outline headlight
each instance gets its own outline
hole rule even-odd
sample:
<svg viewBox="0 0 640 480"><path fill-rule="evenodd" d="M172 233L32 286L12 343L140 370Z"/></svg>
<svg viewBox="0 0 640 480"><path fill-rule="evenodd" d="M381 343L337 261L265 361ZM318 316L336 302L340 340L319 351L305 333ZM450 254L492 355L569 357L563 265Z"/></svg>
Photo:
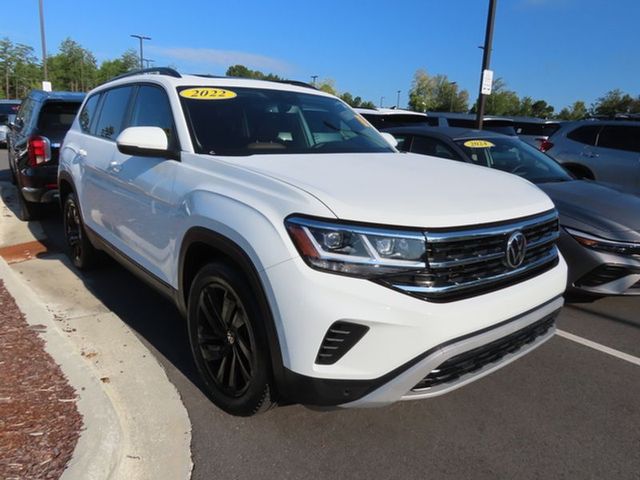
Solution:
<svg viewBox="0 0 640 480"><path fill-rule="evenodd" d="M383 275L415 270L425 269L426 241L424 234L419 232L342 224L326 221L293 216L286 219L285 225L301 257L312 267L326 271L368 278Z"/></svg>
<svg viewBox="0 0 640 480"><path fill-rule="evenodd" d="M636 243L610 240L599 237L576 230L565 227L565 230L579 243L584 246L592 249L597 250L626 255L640 255L640 243Z"/></svg>

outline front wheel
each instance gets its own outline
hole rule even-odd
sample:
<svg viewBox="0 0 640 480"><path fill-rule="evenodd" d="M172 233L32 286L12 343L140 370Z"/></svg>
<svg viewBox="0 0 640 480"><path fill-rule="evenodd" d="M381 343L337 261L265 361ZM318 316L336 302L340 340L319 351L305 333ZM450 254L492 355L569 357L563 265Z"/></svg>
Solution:
<svg viewBox="0 0 640 480"><path fill-rule="evenodd" d="M249 416L265 411L273 405L270 360L263 315L247 281L237 270L226 264L216 262L205 265L195 277L191 287L188 302L188 329L192 353L197 367L204 382L208 395L217 406L231 414L241 416Z"/></svg>
<svg viewBox="0 0 640 480"><path fill-rule="evenodd" d="M63 205L63 224L65 237L69 250L69 255L74 265L78 268L82 270L88 269L95 265L98 252L94 248L86 234L75 194L71 193L65 197Z"/></svg>

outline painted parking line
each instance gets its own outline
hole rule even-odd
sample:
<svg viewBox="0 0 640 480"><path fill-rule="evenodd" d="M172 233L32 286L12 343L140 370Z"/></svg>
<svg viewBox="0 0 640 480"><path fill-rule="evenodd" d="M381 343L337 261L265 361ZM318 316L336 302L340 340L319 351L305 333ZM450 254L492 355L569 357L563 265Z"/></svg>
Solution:
<svg viewBox="0 0 640 480"><path fill-rule="evenodd" d="M628 362L640 366L640 358L631 355L609 347L561 330L556 330L556 335L567 339L588 347L607 354Z"/></svg>

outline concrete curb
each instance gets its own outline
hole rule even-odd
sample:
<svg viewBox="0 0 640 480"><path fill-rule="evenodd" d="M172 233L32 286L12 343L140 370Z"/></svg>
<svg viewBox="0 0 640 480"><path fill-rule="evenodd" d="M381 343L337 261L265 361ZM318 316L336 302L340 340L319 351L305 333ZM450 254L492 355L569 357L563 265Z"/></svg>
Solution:
<svg viewBox="0 0 640 480"><path fill-rule="evenodd" d="M58 327L53 316L5 261L0 256L0 277L30 325L44 325L47 329L39 334L45 341L45 349L60 366L65 375L78 394L77 407L83 418L84 426L70 462L62 476L63 480L110 478L120 456L119 447L122 434L121 427L112 404L102 387L99 378L91 365L84 361L81 355Z"/></svg>
<svg viewBox="0 0 640 480"><path fill-rule="evenodd" d="M41 334L47 351L59 365L78 394L77 406L85 425L71 460L61 480L176 480L189 479L193 466L191 458L191 423L178 391L168 378L159 362L127 325L88 290L83 280L65 255L48 253L41 257L9 265L0 257L0 277L30 324L46 325L46 331ZM8 206L0 202L0 247L46 237L38 222L25 223L17 220ZM15 202L12 185L0 181L0 194L7 203Z"/></svg>

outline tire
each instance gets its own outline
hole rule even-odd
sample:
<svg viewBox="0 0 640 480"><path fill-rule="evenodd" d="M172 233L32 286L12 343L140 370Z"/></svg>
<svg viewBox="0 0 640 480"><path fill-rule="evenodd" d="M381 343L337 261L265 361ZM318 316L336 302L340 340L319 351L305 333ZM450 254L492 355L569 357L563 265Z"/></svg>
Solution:
<svg viewBox="0 0 640 480"><path fill-rule="evenodd" d="M63 209L63 224L65 239L69 248L68 254L74 265L81 270L87 270L96 265L98 253L91 243L86 234L75 193L70 193L64 198Z"/></svg>
<svg viewBox="0 0 640 480"><path fill-rule="evenodd" d="M215 262L205 265L195 277L189 293L187 318L189 338L193 357L209 397L218 407L234 416L249 416L266 411L274 405L269 352L263 315L248 282L241 273L227 264Z"/></svg>

